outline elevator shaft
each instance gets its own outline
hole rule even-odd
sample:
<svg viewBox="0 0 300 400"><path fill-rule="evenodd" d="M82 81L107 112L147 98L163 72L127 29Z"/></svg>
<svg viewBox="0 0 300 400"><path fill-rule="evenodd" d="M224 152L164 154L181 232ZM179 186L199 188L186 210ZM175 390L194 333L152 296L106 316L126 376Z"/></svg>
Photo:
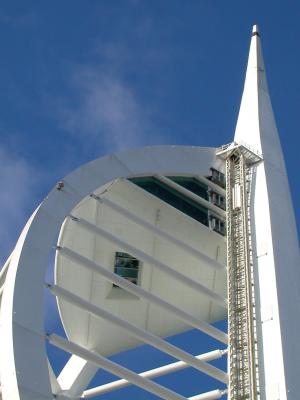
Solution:
<svg viewBox="0 0 300 400"><path fill-rule="evenodd" d="M227 277L228 289L228 315L229 349L228 356L229 378L229 400L259 400L256 329L253 265L251 239L250 212L250 196L252 168L244 154L238 149L226 157L226 191L227 213L226 219L227 227L227 263L228 273Z"/></svg>

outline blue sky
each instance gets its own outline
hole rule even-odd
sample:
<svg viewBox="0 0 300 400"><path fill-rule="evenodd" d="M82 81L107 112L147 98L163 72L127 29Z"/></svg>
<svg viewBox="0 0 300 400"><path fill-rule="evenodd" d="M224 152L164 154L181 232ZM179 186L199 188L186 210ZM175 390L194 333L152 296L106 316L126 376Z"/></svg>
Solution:
<svg viewBox="0 0 300 400"><path fill-rule="evenodd" d="M153 144L182 144L206 146L216 146L232 141L242 90L252 24L259 23L271 97L286 161L294 205L299 204L300 188L298 173L299 165L298 159L300 115L300 81L299 72L300 4L293 0L275 1L165 0L106 0L19 1L1 1L0 12L0 45L1 51L0 74L1 89L0 104L0 178L2 189L0 199L0 258L3 262L13 247L23 225L34 209L56 182L79 165L105 154L127 148ZM202 342L192 331L188 345ZM300 225L300 211L296 210L298 230ZM138 399L151 398L136 391ZM191 387L191 394L198 393ZM178 384L174 378L171 384ZM189 350L197 352L196 347Z"/></svg>

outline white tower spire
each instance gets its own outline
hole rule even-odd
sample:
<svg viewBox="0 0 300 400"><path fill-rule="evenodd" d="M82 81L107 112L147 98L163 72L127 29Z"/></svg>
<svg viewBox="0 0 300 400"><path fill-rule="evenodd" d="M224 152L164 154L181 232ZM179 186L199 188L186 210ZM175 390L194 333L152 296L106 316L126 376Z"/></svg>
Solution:
<svg viewBox="0 0 300 400"><path fill-rule="evenodd" d="M290 196L287 176L268 89L258 27L254 24L244 88L234 139L237 143L244 143L263 154L263 161L257 166L253 181L253 201L250 214L253 235L252 242L254 250L254 263L256 298L256 303L258 318L259 359L262 399L293 399L298 398L298 373L300 362L300 343L299 339L300 321L300 313L299 309L300 299L300 275L299 252L295 220Z"/></svg>

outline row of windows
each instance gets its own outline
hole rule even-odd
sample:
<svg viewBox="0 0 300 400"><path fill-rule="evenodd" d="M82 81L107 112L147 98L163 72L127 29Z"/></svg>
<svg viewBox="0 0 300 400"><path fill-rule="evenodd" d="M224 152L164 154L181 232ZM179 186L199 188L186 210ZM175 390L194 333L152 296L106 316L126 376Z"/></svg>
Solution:
<svg viewBox="0 0 300 400"><path fill-rule="evenodd" d="M213 168L210 168L211 172L211 176L208 177L209 181L210 180L219 186L223 188L227 187L226 186L226 184L225 175L221 172L220 171Z"/></svg>
<svg viewBox="0 0 300 400"><path fill-rule="evenodd" d="M195 178L187 177L168 176L168 178L176 183L192 192L200 197L205 199L208 200L208 186L197 180Z"/></svg>
<svg viewBox="0 0 300 400"><path fill-rule="evenodd" d="M225 231L225 222L218 218L214 216L211 216L210 219L210 228L216 232L224 236L226 232Z"/></svg>
<svg viewBox="0 0 300 400"><path fill-rule="evenodd" d="M226 208L226 204L225 197L216 192L210 191L209 194L209 201L213 204L223 209L224 211Z"/></svg>
<svg viewBox="0 0 300 400"><path fill-rule="evenodd" d="M171 188L153 177L141 177L137 178L132 178L131 181L138 185L138 186L174 207L189 216L207 226L208 226L208 210L204 207L201 206L194 201L172 188ZM208 187L195 180L194 178L178 177L168 177L173 181L185 187L201 197L208 198L207 191Z"/></svg>
<svg viewBox="0 0 300 400"><path fill-rule="evenodd" d="M220 234L224 235L226 231L222 228L221 224L219 229L212 227L211 218L209 216L209 212L207 208L200 205L188 197L158 180L154 176L131 178L130 180L134 183L148 192L174 207L199 222L209 227ZM168 176L169 179L199 196L223 209L226 208L224 196L220 195L198 180L192 177ZM212 168L212 172L217 171L219 174L219 178L225 175Z"/></svg>
<svg viewBox="0 0 300 400"><path fill-rule="evenodd" d="M157 197L196 220L209 227L216 232L225 236L225 223L219 218L209 213L208 209L202 207L194 201L158 180L154 177L141 177L129 179L134 183L148 192ZM169 176L168 178L206 200L224 209L225 209L225 197L212 190L206 185L196 179L189 177ZM138 280L140 265L140 261L126 252L115 252L114 273L123 278L135 284L138 284ZM211 168L212 174L209 179L220 186L225 188L225 177L221 172ZM119 286L113 284L114 288Z"/></svg>

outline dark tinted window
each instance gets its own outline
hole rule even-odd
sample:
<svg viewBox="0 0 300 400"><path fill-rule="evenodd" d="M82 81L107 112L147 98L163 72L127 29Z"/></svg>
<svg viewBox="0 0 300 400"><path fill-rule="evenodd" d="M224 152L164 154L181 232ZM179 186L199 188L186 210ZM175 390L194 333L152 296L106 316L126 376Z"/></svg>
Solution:
<svg viewBox="0 0 300 400"><path fill-rule="evenodd" d="M189 216L207 226L208 226L208 211L206 208L199 205L195 202L172 188L159 181L153 177L143 177L139 178L135 178L129 179L134 183L140 187L174 207ZM171 177L169 178L190 190L201 197L207 198L207 187L198 183L192 178Z"/></svg>

